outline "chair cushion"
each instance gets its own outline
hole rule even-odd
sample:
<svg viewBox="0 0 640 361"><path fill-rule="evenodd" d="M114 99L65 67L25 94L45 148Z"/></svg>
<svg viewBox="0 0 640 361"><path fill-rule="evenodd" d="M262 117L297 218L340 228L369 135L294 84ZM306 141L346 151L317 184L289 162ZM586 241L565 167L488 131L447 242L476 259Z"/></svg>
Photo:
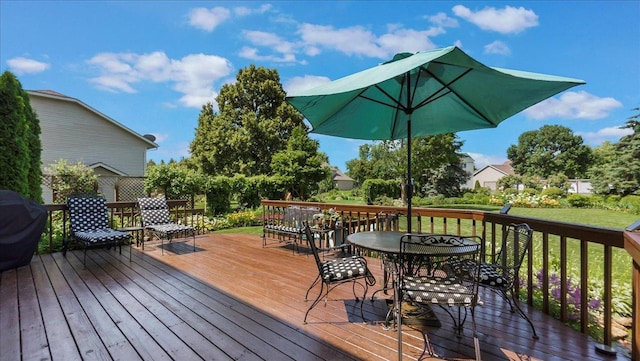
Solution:
<svg viewBox="0 0 640 361"><path fill-rule="evenodd" d="M196 228L189 226L179 224L171 223L169 224L163 224L155 225L147 227L153 231L159 232L164 234L171 235L179 233L194 232Z"/></svg>
<svg viewBox="0 0 640 361"><path fill-rule="evenodd" d="M361 276L367 275L367 268L366 264L361 257L355 256L340 258L326 261L322 263L322 277L325 282L339 281Z"/></svg>
<svg viewBox="0 0 640 361"><path fill-rule="evenodd" d="M509 285L509 280L501 274L499 273L498 269L495 265L484 263L480 264L479 280L480 284L483 284L499 288L507 288Z"/></svg>
<svg viewBox="0 0 640 361"><path fill-rule="evenodd" d="M117 231L108 228L100 229L86 231L75 232L74 236L85 243L97 244L100 243L111 243L129 239L131 238L131 235L125 232Z"/></svg>
<svg viewBox="0 0 640 361"><path fill-rule="evenodd" d="M479 280L480 285L485 285L503 289L508 288L510 284L509 278L504 276L498 266L488 263L480 263ZM458 274L471 277L475 277L474 269L475 267L475 262L464 260L455 260L450 262L452 269Z"/></svg>
<svg viewBox="0 0 640 361"><path fill-rule="evenodd" d="M427 276L407 276L403 278L402 287L403 293L408 296L411 300L421 303L444 304L452 306L460 305L465 306L471 306L473 302L474 294L469 288L459 282L455 277Z"/></svg>

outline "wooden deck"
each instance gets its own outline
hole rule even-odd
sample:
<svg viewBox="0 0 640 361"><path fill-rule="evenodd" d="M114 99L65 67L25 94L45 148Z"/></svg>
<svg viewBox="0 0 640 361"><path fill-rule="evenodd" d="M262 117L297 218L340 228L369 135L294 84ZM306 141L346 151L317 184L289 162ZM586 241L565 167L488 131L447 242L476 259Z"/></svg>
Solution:
<svg viewBox="0 0 640 361"><path fill-rule="evenodd" d="M397 360L396 332L382 329L380 323L386 311L384 299L365 303L366 324L360 320L349 285L335 289L326 307L321 304L311 311L308 325L303 325L302 320L308 304L303 301L305 291L317 273L312 256L297 254L275 242L263 249L260 237L234 234L201 236L196 239L197 251L193 251L192 244L178 240L167 246L162 257L158 244L147 244L144 251L134 247L131 263L126 249L121 255L112 250L90 250L87 255L87 268L83 269L81 251L70 252L65 259L61 253L33 257L31 265L0 273L0 361L20 360L235 360ZM509 312L501 301L487 294L484 306L478 309L477 316L483 360L625 360L625 356L606 356L595 352L593 341L539 312L530 314L541 339L533 341L528 325L519 317ZM447 314L436 308L443 325L428 331L437 353L448 359L468 359L473 357L473 346L469 331L460 339L454 337ZM421 333L404 329L404 360L412 360L421 354L422 342ZM382 272L379 260L370 259L370 267L380 281Z"/></svg>

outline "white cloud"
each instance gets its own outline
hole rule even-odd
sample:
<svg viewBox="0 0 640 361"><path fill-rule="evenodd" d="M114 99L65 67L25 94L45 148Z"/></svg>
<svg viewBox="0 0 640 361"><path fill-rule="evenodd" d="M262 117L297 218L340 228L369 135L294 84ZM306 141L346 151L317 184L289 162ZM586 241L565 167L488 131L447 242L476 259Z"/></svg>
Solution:
<svg viewBox="0 0 640 361"><path fill-rule="evenodd" d="M247 47L243 47L238 54L241 57L251 60L265 62L290 63L297 62L296 58L294 54L284 54L283 56L267 55L259 55L259 49L255 48ZM304 63L303 61L299 63Z"/></svg>
<svg viewBox="0 0 640 361"><path fill-rule="evenodd" d="M508 6L502 9L498 9L491 7L487 7L482 10L475 12L464 6L460 5L456 5L452 9L455 15L460 17L476 25L484 30L493 31L505 34L518 33L528 28L533 27L538 25L538 17L534 11L526 9L522 7L517 8Z"/></svg>
<svg viewBox="0 0 640 361"><path fill-rule="evenodd" d="M273 33L264 32L260 31L245 31L244 34L246 39L250 41L253 45L260 45L264 46L269 47L280 53L286 54L290 54L295 52L295 44L284 40L277 35Z"/></svg>
<svg viewBox="0 0 640 361"><path fill-rule="evenodd" d="M622 106L620 102L613 98L609 97L601 98L581 90L580 92L565 92L558 98L550 98L527 109L524 112L529 118L539 120L551 118L555 117L571 119L586 119L593 120L607 117L611 111Z"/></svg>
<svg viewBox="0 0 640 361"><path fill-rule="evenodd" d="M10 70L17 75L34 74L42 72L50 68L50 64L42 62L32 59L21 57L10 59L6 62Z"/></svg>
<svg viewBox="0 0 640 361"><path fill-rule="evenodd" d="M447 27L458 27L459 25L458 20L454 18L449 17L443 12L438 13L438 14L430 16L426 16L427 19L432 23L444 28Z"/></svg>
<svg viewBox="0 0 640 361"><path fill-rule="evenodd" d="M609 141L617 142L621 137L632 134L634 130L627 128L622 128L618 127L611 127L603 128L595 132L576 132L576 134L582 136L586 143L594 145L599 145L608 140Z"/></svg>
<svg viewBox="0 0 640 361"><path fill-rule="evenodd" d="M197 54L188 55L180 59L170 59L164 52L156 52L148 54L122 53L105 53L99 54L88 60L87 63L96 67L100 75L89 80L101 89L114 92L120 92L135 93L134 84L142 81L163 82L171 83L173 89L183 94L179 101L185 106L198 108L207 102L212 102L216 94L213 87L214 83L219 82L231 73L232 65L227 59L213 55Z"/></svg>
<svg viewBox="0 0 640 361"><path fill-rule="evenodd" d="M283 87L287 93L295 93L304 90L310 89L319 85L330 82L330 80L328 77L320 76L315 76L307 75L302 77L296 77L292 78L283 85Z"/></svg>
<svg viewBox="0 0 640 361"><path fill-rule="evenodd" d="M272 8L272 4L265 4L257 8L250 8L243 6L238 7L234 8L234 13L239 16L247 16L253 14L262 14L268 11Z"/></svg>
<svg viewBox="0 0 640 361"><path fill-rule="evenodd" d="M230 17L231 12L227 9L223 7L216 7L209 9L200 7L192 10L189 14L189 24L197 28L210 32L212 31L219 25Z"/></svg>
<svg viewBox="0 0 640 361"><path fill-rule="evenodd" d="M438 27L434 27L428 30L421 31L403 28L398 25L389 25L387 33L378 37L370 31L360 26L356 26L344 28L335 28L331 26L316 25L307 23L300 26L298 30L305 49L313 49L313 54L318 55L321 48L339 51L348 55L364 56L387 59L397 52L416 52L435 48L429 37L441 34L444 30Z"/></svg>
<svg viewBox="0 0 640 361"><path fill-rule="evenodd" d="M495 41L485 46L484 49L485 54L494 54L507 55L511 54L511 51L509 47L504 43L500 41Z"/></svg>

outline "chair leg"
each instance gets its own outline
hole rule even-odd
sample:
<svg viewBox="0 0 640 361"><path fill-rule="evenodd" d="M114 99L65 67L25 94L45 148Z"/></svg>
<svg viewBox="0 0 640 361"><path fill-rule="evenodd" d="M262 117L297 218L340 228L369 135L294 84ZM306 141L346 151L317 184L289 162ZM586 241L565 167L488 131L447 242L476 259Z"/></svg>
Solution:
<svg viewBox="0 0 640 361"><path fill-rule="evenodd" d="M319 274L311 285L306 292L305 297L305 302L308 301L308 295L312 288L313 289L317 284L319 280L320 282L321 278Z"/></svg>
<svg viewBox="0 0 640 361"><path fill-rule="evenodd" d="M475 319L475 308L471 308L470 313L471 311L472 324L472 328L474 344L475 357L476 361L480 361L481 359L481 355L479 341Z"/></svg>
<svg viewBox="0 0 640 361"><path fill-rule="evenodd" d="M537 340L539 337L536 332L535 328L532 322L529 318L520 307L517 299L515 299L515 293L511 292L510 299L509 301L509 297L507 294L503 294L509 303L516 308L518 314L528 322L532 330L533 335L532 337ZM513 311L513 306L512 308L512 313Z"/></svg>
<svg viewBox="0 0 640 361"><path fill-rule="evenodd" d="M320 284L322 285L319 293L317 297L313 302L309 308L307 310L304 317L303 324L307 324L307 318L309 313L320 301L324 293L325 281ZM328 290L327 288L326 296L328 296L329 286L327 285Z"/></svg>

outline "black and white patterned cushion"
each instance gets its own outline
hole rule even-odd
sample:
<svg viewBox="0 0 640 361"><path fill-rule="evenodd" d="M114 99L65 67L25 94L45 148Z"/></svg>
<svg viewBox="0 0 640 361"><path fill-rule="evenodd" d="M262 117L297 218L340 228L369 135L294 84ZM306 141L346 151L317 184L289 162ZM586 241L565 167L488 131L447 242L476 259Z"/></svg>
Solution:
<svg viewBox="0 0 640 361"><path fill-rule="evenodd" d="M403 279L402 288L404 294L414 301L420 303L445 304L452 306L458 305L471 306L473 302L474 294L469 288L462 284L454 277L428 276L408 276Z"/></svg>
<svg viewBox="0 0 640 361"><path fill-rule="evenodd" d="M340 258L322 262L322 278L327 282L338 281L348 279L359 276L367 275L367 268L366 264L361 257L356 256Z"/></svg>
<svg viewBox="0 0 640 361"><path fill-rule="evenodd" d="M490 264L483 263L480 265L479 280L480 284L484 284L499 288L507 288L509 283L508 279L501 274L496 266Z"/></svg>
<svg viewBox="0 0 640 361"><path fill-rule="evenodd" d="M190 226L173 223L171 220L166 200L163 196L159 198L139 198L138 203L141 211L141 215L145 227L163 235L170 236L180 233L190 233L195 232L195 228Z"/></svg>
<svg viewBox="0 0 640 361"><path fill-rule="evenodd" d="M502 270L495 265L482 262L480 265L479 276L479 283L482 284L498 288L505 289L509 287L510 283L509 279L503 275ZM459 274L463 274L472 277L476 277L474 270L476 265L475 262L464 260L455 260L450 263L455 272Z"/></svg>
<svg viewBox="0 0 640 361"><path fill-rule="evenodd" d="M130 239L132 236L125 232L116 231L108 227L108 211L105 200L101 198L87 197L73 197L68 199L67 203L70 214L70 219L71 229L75 237L86 243L110 243Z"/></svg>

